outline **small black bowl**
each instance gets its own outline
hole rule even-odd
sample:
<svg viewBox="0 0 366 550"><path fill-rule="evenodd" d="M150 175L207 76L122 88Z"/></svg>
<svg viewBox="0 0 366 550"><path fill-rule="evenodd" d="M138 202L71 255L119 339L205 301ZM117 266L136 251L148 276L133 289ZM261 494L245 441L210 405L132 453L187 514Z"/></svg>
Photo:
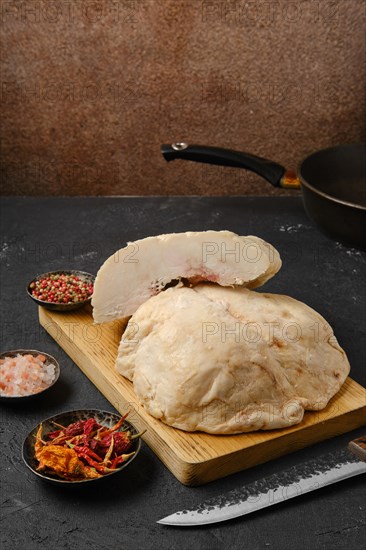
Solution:
<svg viewBox="0 0 366 550"><path fill-rule="evenodd" d="M23 444L22 455L23 460L28 468L37 476L41 479L59 485L75 485L104 480L122 471L134 460L141 448L141 438L133 439L131 447L125 454L135 452L135 454L118 468L115 472L108 473L98 478L92 479L86 479L70 481L61 479L48 473L44 473L37 470L38 462L35 455L35 447L36 435L40 425L38 423L27 436ZM81 409L61 413L46 419L42 421L42 437L53 431L58 429L55 423L66 426L79 420L85 420L93 418L100 424L109 429L120 420L121 416L115 413L92 409ZM129 422L125 420L119 431L125 431L129 430L133 435L138 433L137 429Z"/></svg>
<svg viewBox="0 0 366 550"><path fill-rule="evenodd" d="M91 302L91 295L88 299L79 302L61 303L49 302L41 300L33 296L31 290L30 285L40 279L53 275L59 275L63 274L68 275L76 275L83 281L94 284L95 276L89 273L81 271L75 270L59 270L42 274L35 277L27 286L27 292L30 297L39 305L47 309L57 311L69 311L78 309L82 307Z"/></svg>
<svg viewBox="0 0 366 550"><path fill-rule="evenodd" d="M0 393L0 397L1 401L6 400L9 402L15 402L21 400L32 398L40 395L51 388L57 381L59 377L60 373L60 368L59 364L56 359L47 353L42 351L23 349L18 349L2 352L0 355L0 359L4 359L7 357L15 357L18 355L31 355L35 356L40 355L44 355L46 358L46 365L52 364L55 368L54 373L54 377L50 384L42 390L38 392L24 395L15 396L11 396L5 395Z"/></svg>

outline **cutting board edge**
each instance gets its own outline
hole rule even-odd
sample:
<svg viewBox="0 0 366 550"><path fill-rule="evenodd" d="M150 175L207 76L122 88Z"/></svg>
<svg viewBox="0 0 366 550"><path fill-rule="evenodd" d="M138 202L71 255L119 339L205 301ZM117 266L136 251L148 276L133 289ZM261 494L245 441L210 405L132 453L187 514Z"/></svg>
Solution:
<svg viewBox="0 0 366 550"><path fill-rule="evenodd" d="M344 433L360 426L365 423L362 411L366 411L366 406L361 405L356 408L317 423L287 431L273 439L261 441L251 446L199 460L187 460L186 450L181 449L179 441L172 448L166 441L161 426L155 430L150 424L158 421L141 408L135 418L130 418L131 422L140 430L145 428L147 423L148 431L144 437L144 441L182 484L189 486L197 486L257 465L324 440ZM119 393L116 387L109 385L107 390L102 382L107 379L104 373L98 370L92 375L84 364L80 365L80 353L83 357L83 362L92 360L75 343L73 339L67 338L62 339L62 343L54 336L49 328L49 319L52 319L52 313L39 307L39 314L40 322L43 327L99 390L120 413L126 413L124 404L132 403ZM297 438L306 432L310 434L307 441L295 444ZM349 378L350 383L354 384L366 394L366 390L356 382ZM322 428L321 433L316 435L316 426L326 427L326 431ZM346 421L342 423L342 429L339 429L339 420L346 417ZM266 452L267 447L270 451L267 459ZM293 449L287 448L293 442ZM168 427L169 431L175 428Z"/></svg>
<svg viewBox="0 0 366 550"><path fill-rule="evenodd" d="M329 419L321 423L322 429L317 435L314 431L314 425L307 426L300 431L294 431L276 439L264 441L251 449L246 448L227 455L200 462L185 463L183 468L173 473L181 483L187 486L198 486L267 462L321 442L346 433L365 425L366 405L346 413L342 417L344 423L340 428L339 417ZM266 457L266 451L269 446L271 450L270 456ZM225 465L225 471L220 470L221 465Z"/></svg>
<svg viewBox="0 0 366 550"><path fill-rule="evenodd" d="M213 459L227 457L238 452L250 452L251 448L262 448L273 441L280 442L289 438L294 438L304 432L312 432L319 426L326 427L335 425L340 422L342 423L349 422L355 416L356 420L359 424L355 428L361 426L364 422L366 425L366 389L353 379L348 376L344 385L350 385L352 390L363 394L357 396L358 400L358 405L351 410L334 413L334 409L337 408L340 392L331 399L326 408L318 411L306 410L303 422L296 425L276 430L243 433L239 434L213 435L217 437L229 438L233 436L244 436L256 434L266 434L270 433L274 437L270 440L259 441L253 445L249 445L244 447L238 451L229 452L219 457L213 457ZM203 464L207 460L195 460L189 461L180 457L188 464L193 466ZM346 431L351 431L354 427L351 426L348 430L343 430L339 433L346 433ZM332 410L333 416L327 417L330 413L328 407ZM359 401L363 398L364 404ZM192 432L195 434L203 432ZM306 416L309 420L305 420ZM314 419L318 416L318 420Z"/></svg>

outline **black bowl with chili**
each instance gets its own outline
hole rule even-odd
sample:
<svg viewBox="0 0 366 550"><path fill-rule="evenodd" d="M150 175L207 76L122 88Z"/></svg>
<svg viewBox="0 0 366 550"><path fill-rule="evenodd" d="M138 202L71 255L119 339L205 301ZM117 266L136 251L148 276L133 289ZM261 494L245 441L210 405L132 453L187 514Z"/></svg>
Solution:
<svg viewBox="0 0 366 550"><path fill-rule="evenodd" d="M32 429L24 441L22 452L23 461L33 474L46 481L59 485L75 485L98 481L109 478L125 469L135 459L141 448L140 435L134 425L127 421L125 416L110 412L94 409L82 409L63 412L46 419Z"/></svg>

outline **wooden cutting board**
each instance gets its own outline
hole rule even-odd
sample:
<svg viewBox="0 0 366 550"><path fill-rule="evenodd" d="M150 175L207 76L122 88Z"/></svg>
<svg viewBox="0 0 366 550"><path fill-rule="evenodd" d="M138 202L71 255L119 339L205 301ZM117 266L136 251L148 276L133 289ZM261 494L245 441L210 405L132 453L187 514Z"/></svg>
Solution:
<svg viewBox="0 0 366 550"><path fill-rule="evenodd" d="M188 433L168 426L150 416L139 403L134 393L132 384L113 369L118 347L124 328L122 323L117 321L101 325L94 325L90 307L67 313L53 312L40 307L39 312L40 323L118 411L124 413L131 411L128 418L139 430L148 429L143 439L182 484L189 485L199 485L259 464L318 442L352 430L365 423L366 401L366 390L349 377L340 391L323 411L306 412L302 424L290 428L236 435L213 435L202 433Z"/></svg>

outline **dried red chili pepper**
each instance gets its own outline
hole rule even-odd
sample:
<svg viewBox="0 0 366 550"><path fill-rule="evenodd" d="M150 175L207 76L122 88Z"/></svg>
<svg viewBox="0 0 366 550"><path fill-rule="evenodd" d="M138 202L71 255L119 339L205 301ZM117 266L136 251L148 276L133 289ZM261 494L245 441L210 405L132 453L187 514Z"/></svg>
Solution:
<svg viewBox="0 0 366 550"><path fill-rule="evenodd" d="M51 439L55 439L56 438L62 433L64 432L61 430L56 430L56 431L48 433L48 437Z"/></svg>
<svg viewBox="0 0 366 550"><path fill-rule="evenodd" d="M78 420L65 428L51 432L48 435L49 438L53 439L61 435L72 436L80 435L84 433L84 427L87 422L86 420Z"/></svg>
<svg viewBox="0 0 366 550"><path fill-rule="evenodd" d="M114 449L114 434L111 435L111 440L110 445L105 455L103 462L103 464L107 465L110 460L110 458Z"/></svg>
<svg viewBox="0 0 366 550"><path fill-rule="evenodd" d="M95 448L96 452L98 452L103 456L106 454L111 444L112 438L114 439L114 452L116 456L128 451L132 444L132 438L130 432L116 432L111 434L104 436L97 444Z"/></svg>
<svg viewBox="0 0 366 550"><path fill-rule="evenodd" d="M111 469L106 467L103 463L98 462L89 456L89 454L80 452L79 454L78 452L78 457L85 460L89 465L95 468L98 473L104 474L108 473L112 470Z"/></svg>
<svg viewBox="0 0 366 550"><path fill-rule="evenodd" d="M94 452L88 447L87 446L83 446L73 445L75 446L69 445L70 446L79 454L85 453L87 454L93 459L99 462L103 462L103 458L102 458Z"/></svg>
<svg viewBox="0 0 366 550"><path fill-rule="evenodd" d="M118 465L124 462L123 456L121 455L119 456L118 456L113 459L110 467L112 468L110 469L116 469Z"/></svg>
<svg viewBox="0 0 366 550"><path fill-rule="evenodd" d="M85 421L83 431L83 437L84 445L88 445L88 444L90 440L95 434L96 430L102 427L94 420L96 419L92 418Z"/></svg>
<svg viewBox="0 0 366 550"><path fill-rule="evenodd" d="M86 421L84 420L80 420L70 425L66 428L65 433L66 435L70 435L74 436L83 434L84 432L84 428Z"/></svg>
<svg viewBox="0 0 366 550"><path fill-rule="evenodd" d="M122 425L129 413L129 410L115 425L110 428L103 431L102 431L98 434L100 439L118 430Z"/></svg>
<svg viewBox="0 0 366 550"><path fill-rule="evenodd" d="M60 468L53 473L64 479L76 480L79 476L87 478L99 477L108 473L115 472L119 465L128 459L136 453L124 454L120 452L129 448L133 439L140 437L143 433L131 435L130 431L122 432L117 431L122 425L128 413L111 428L106 429L93 418L78 421L65 427L55 423L60 429L48 433L46 441L41 440L41 426L37 435L35 449L37 459L41 448L45 448L43 452L47 454L46 446L50 446L49 449L59 449L62 457L62 449L72 449L80 461L80 471L67 472Z"/></svg>
<svg viewBox="0 0 366 550"><path fill-rule="evenodd" d="M127 452L130 448L134 439L141 437L145 432L145 430L137 434L132 435L130 431L124 431L120 432L114 430L119 428L119 422L111 429L100 432L99 437L96 437L90 440L89 445L95 452L104 457L111 445L112 437L114 441L113 456L115 457L123 453Z"/></svg>
<svg viewBox="0 0 366 550"><path fill-rule="evenodd" d="M62 431L59 436L55 438L45 442L46 445L54 444L58 445L62 445L66 443L69 444L67 443L77 444L83 436L82 435L72 436L70 440L70 435L65 435Z"/></svg>

